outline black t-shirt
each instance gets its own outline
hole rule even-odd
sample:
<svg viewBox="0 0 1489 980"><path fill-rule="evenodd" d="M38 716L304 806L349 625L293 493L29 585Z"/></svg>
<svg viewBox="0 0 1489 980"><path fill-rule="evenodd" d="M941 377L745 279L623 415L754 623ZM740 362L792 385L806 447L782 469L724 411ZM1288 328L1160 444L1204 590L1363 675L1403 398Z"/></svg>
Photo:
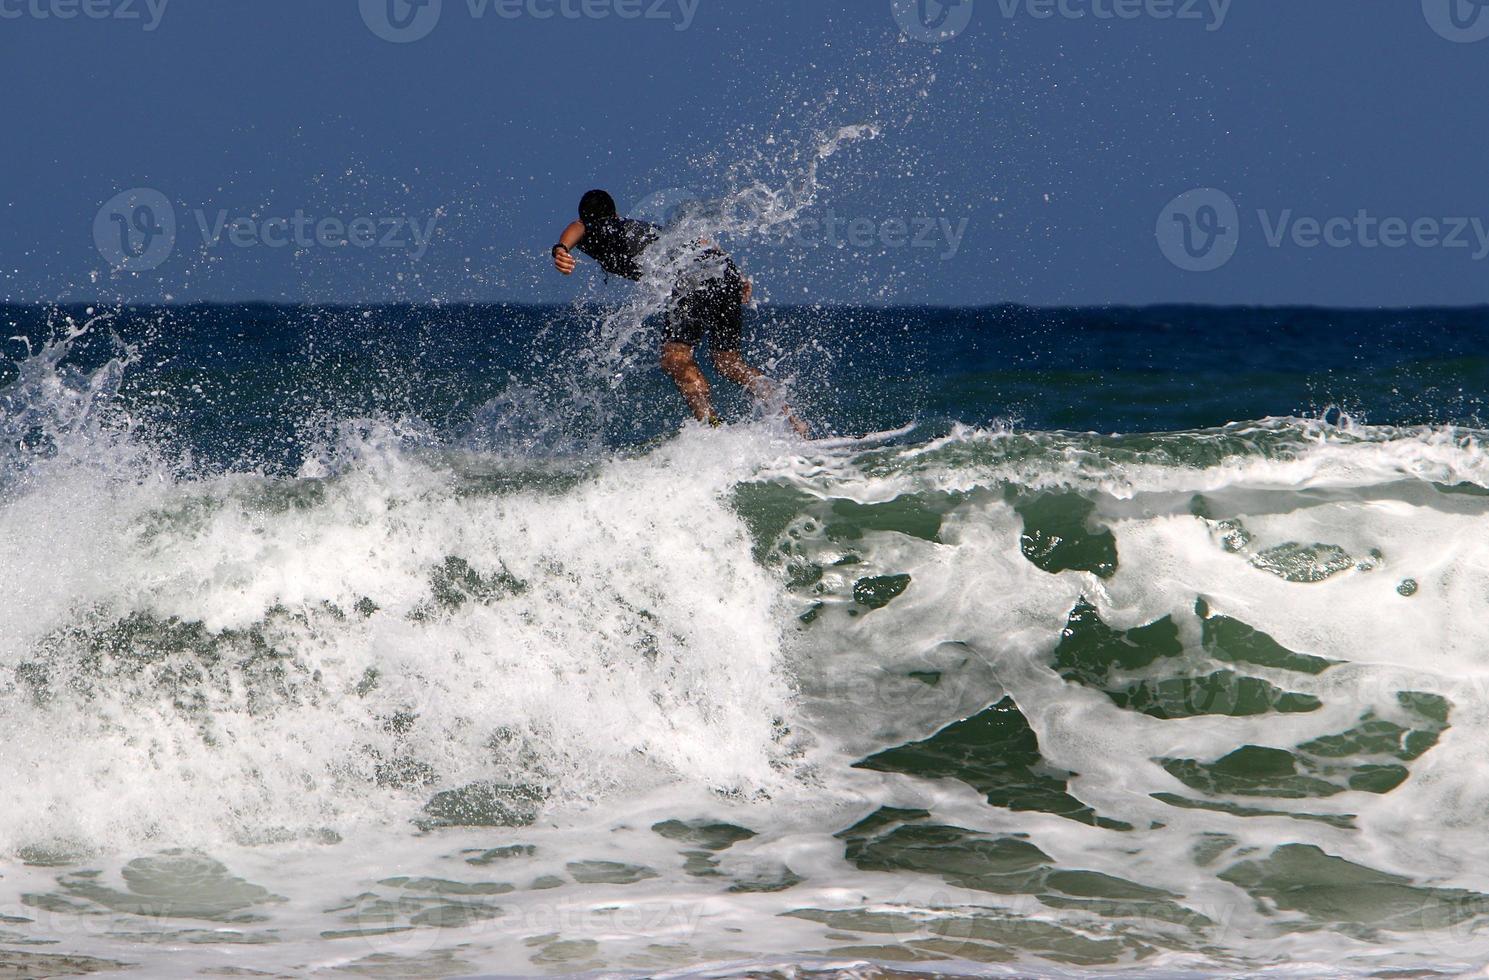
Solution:
<svg viewBox="0 0 1489 980"><path fill-rule="evenodd" d="M641 220L613 217L598 220L585 225L585 233L575 247L596 261L607 274L639 281L643 274L641 257L662 235L656 226ZM732 289L736 289L742 280L739 271L727 254L714 247L683 248L694 253L691 261L680 264L688 270L674 269L679 275L678 288L686 292L710 280L721 279Z"/></svg>
<svg viewBox="0 0 1489 980"><path fill-rule="evenodd" d="M655 226L643 221L619 218L608 218L586 224L584 235L577 244L578 248L597 262L606 273L632 280L640 280L642 275L640 260L643 253L658 240L660 233Z"/></svg>

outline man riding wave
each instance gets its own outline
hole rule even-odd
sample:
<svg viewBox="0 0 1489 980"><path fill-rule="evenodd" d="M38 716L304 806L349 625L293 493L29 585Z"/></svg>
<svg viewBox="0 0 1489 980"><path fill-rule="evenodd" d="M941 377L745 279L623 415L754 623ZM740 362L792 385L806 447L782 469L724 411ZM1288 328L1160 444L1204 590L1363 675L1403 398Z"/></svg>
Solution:
<svg viewBox="0 0 1489 980"><path fill-rule="evenodd" d="M743 305L750 301L752 286L725 252L702 241L691 243L683 254L665 256L667 274L673 278L671 297L667 305L660 364L680 391L696 418L713 426L722 422L712 408L709 385L694 357L694 347L707 336L714 366L723 377L742 386L761 401L773 399L777 386L744 360L740 352L743 330ZM584 193L579 206L579 220L567 225L552 250L554 267L567 276L576 270L575 248L591 258L608 274L640 282L645 272L643 257L662 238L659 228L647 222L620 217L613 197L601 189ZM787 407L782 410L795 430L804 437L808 430Z"/></svg>

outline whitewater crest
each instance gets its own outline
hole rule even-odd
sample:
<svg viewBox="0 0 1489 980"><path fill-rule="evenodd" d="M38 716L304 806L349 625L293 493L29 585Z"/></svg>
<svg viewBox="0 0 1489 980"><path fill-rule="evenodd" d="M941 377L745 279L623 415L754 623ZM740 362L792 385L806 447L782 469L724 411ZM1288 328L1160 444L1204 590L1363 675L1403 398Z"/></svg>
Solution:
<svg viewBox="0 0 1489 980"><path fill-rule="evenodd" d="M194 842L345 830L361 821L429 821L428 802L440 792L462 793L499 812L580 803L614 788L682 778L742 798L768 793L781 779L788 688L780 667L779 595L722 493L740 474L692 437L638 459L615 458L585 469L438 453L403 428L368 420L338 425L293 478L242 472L195 476L151 471L125 483L113 464L121 442L75 420L102 412L113 363L91 377L37 383L34 363L5 395L27 420L48 417L34 399L93 404L32 439L47 446L2 500L3 562L15 577L3 598L1 724L11 749L0 762L6 783L31 785L30 802L0 820L5 851L55 840L94 847L152 839ZM36 355L53 368L57 349Z"/></svg>

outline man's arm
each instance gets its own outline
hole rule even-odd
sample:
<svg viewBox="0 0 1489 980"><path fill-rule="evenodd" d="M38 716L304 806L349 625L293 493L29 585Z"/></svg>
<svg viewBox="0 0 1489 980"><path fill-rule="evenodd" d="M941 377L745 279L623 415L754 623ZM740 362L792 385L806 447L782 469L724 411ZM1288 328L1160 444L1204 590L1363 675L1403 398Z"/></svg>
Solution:
<svg viewBox="0 0 1489 980"><path fill-rule="evenodd" d="M570 251L584 236L586 230L584 224L579 221L575 221L566 227L552 251L554 267L566 276L574 273L576 262Z"/></svg>

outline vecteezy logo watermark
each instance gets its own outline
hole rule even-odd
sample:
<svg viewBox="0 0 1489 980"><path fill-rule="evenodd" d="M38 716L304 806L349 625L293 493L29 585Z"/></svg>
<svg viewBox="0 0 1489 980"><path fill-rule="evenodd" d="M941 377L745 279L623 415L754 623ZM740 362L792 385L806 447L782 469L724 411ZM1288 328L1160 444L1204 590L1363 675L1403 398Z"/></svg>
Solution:
<svg viewBox="0 0 1489 980"><path fill-rule="evenodd" d="M1226 193L1214 188L1200 188L1181 194L1170 202L1159 215L1156 227L1157 240L1164 255L1176 266L1187 271L1198 272L1214 271L1228 263L1237 251L1240 239L1240 215L1234 200Z"/></svg>
<svg viewBox="0 0 1489 980"><path fill-rule="evenodd" d="M1399 216L1378 216L1363 208L1352 215L1321 216L1299 215L1289 207L1275 212L1260 208L1255 213L1265 244L1272 249L1293 248L1309 250L1325 247L1338 250L1357 248L1366 250L1415 248L1465 251L1474 262L1489 259L1489 221L1481 217ZM1174 199L1160 214L1156 230L1161 251L1173 264L1188 271L1207 272L1220 268L1234 256L1240 241L1241 216L1233 200L1221 190L1206 188L1187 192Z"/></svg>
<svg viewBox="0 0 1489 980"><path fill-rule="evenodd" d="M177 231L175 209L169 200L158 191L147 188L136 188L122 192L109 200L96 215L93 227L94 240L100 255L118 271L136 272L153 270L167 260L174 248Z"/></svg>
<svg viewBox="0 0 1489 980"><path fill-rule="evenodd" d="M1429 24L1443 38L1456 43L1472 43L1482 41L1489 37L1489 0L1422 0L1423 11Z"/></svg>
<svg viewBox="0 0 1489 980"><path fill-rule="evenodd" d="M423 223L409 216L311 217L298 207L291 215L263 218L256 215L231 216L227 209L218 209L210 216L201 208L191 211L204 250L215 249L225 242L237 248L287 248L380 248L406 251L416 262L427 253L440 214L433 214ZM156 269L170 257L178 241L178 223L175 208L163 194L150 188L136 188L116 195L100 209L93 223L94 240L100 254L118 272L141 272Z"/></svg>
<svg viewBox="0 0 1489 980"><path fill-rule="evenodd" d="M422 39L434 30L441 17L443 0L360 0L360 10L364 22L373 33L384 40L394 43L408 43Z"/></svg>
<svg viewBox="0 0 1489 980"><path fill-rule="evenodd" d="M1069 20L1160 20L1205 21L1207 31L1213 32L1221 29L1227 19L1232 0L997 0L1003 17L1010 21L1021 15L1038 20L1062 19Z"/></svg>
<svg viewBox="0 0 1489 980"><path fill-rule="evenodd" d="M491 15L503 20L529 19L602 20L608 19L666 21L678 32L691 28L701 0L464 0L471 20L480 21ZM362 18L371 31L382 39L396 43L406 43L419 40L429 35L440 20L444 0L359 0Z"/></svg>
<svg viewBox="0 0 1489 980"><path fill-rule="evenodd" d="M932 44L941 43L957 36L970 24L973 12L973 0L891 0L891 10L903 34L910 39Z"/></svg>
<svg viewBox="0 0 1489 980"><path fill-rule="evenodd" d="M145 32L152 32L158 28L164 16L169 0L0 0L0 20L15 20L27 18L38 20L71 20L80 16L92 20L138 21Z"/></svg>

